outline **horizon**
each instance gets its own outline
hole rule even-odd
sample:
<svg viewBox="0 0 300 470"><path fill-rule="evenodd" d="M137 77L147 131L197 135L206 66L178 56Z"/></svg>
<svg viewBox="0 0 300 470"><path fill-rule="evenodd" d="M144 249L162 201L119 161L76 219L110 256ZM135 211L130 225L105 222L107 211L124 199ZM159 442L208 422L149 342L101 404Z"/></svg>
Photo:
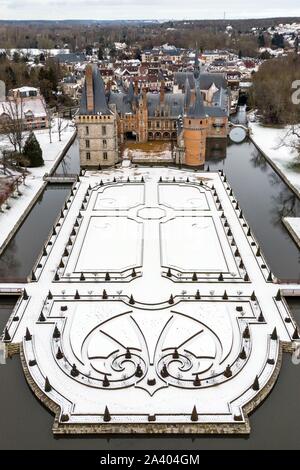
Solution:
<svg viewBox="0 0 300 470"><path fill-rule="evenodd" d="M234 20L300 17L300 8L298 0L286 0L283 7L281 0L266 0L261 10L261 3L257 0L253 0L251 4L242 7L240 0L228 0L225 6L222 0L215 0L213 7L205 5L199 5L199 0L187 0L183 6L181 0L152 0L150 5L147 0L45 0L41 2L37 0L1 0L1 21L125 21L176 21L223 20L227 21Z"/></svg>
<svg viewBox="0 0 300 470"><path fill-rule="evenodd" d="M158 22L162 23L172 21L176 22L189 21L226 21L249 20L264 20L262 19L271 20L283 19L291 19L300 18L300 11L298 15L290 15L268 16L249 16L227 17L221 17L189 18L189 17L180 19L171 17L167 18L125 18L111 18L99 19L101 18L93 19L88 17L84 18L67 17L65 18L55 18L47 19L40 17L36 18L32 18L0 19L0 22L33 22L37 21L44 22L61 22L76 21L105 22L109 22L126 21L128 22L137 21Z"/></svg>
<svg viewBox="0 0 300 470"><path fill-rule="evenodd" d="M1 18L0 23L9 22L58 22L85 21L93 23L102 22L118 22L122 21L127 22L135 22L139 21L150 22L166 23L170 21L178 22L189 21L221 21L228 22L232 21L261 20L298 19L300 20L300 11L298 15L289 15L267 16L243 16L219 18L215 17L199 18L162 18L101 18L93 19L88 17L84 18L77 18L73 17L69 18L45 18L41 17L37 18Z"/></svg>

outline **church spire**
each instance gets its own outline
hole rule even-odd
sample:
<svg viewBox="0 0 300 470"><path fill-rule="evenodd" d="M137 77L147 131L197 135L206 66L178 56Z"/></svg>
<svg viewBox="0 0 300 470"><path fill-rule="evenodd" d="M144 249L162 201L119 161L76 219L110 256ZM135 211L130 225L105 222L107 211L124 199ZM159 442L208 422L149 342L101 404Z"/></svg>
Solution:
<svg viewBox="0 0 300 470"><path fill-rule="evenodd" d="M133 101L135 93L134 86L132 81L131 80L128 88L128 99L130 103Z"/></svg>
<svg viewBox="0 0 300 470"><path fill-rule="evenodd" d="M189 78L187 76L185 83L185 93L184 102L184 106L186 109L188 108L190 104L191 94L191 90Z"/></svg>
<svg viewBox="0 0 300 470"><path fill-rule="evenodd" d="M194 69L194 75L195 79L198 79L200 74L200 65L199 56L199 52L198 47L195 52Z"/></svg>

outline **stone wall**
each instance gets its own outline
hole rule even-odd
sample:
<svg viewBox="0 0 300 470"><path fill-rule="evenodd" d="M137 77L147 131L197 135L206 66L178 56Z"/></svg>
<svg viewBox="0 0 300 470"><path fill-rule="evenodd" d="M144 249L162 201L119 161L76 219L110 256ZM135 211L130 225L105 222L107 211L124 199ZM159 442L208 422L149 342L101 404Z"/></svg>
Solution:
<svg viewBox="0 0 300 470"><path fill-rule="evenodd" d="M191 119L185 116L184 121L184 130L183 137L184 135L185 155L185 164L189 166L199 166L204 165L206 156L206 140L209 123L208 124L208 119Z"/></svg>
<svg viewBox="0 0 300 470"><path fill-rule="evenodd" d="M118 142L116 116L112 115L106 116L90 115L92 116L77 116L77 122L80 157L80 163L82 167L98 167L99 165L104 166L111 166L118 162Z"/></svg>

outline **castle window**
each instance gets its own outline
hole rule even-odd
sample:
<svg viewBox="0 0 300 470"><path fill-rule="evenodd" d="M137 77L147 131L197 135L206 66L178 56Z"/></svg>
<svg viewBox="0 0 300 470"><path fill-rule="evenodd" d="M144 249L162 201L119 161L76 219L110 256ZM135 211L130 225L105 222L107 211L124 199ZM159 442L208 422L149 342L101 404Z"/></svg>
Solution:
<svg viewBox="0 0 300 470"><path fill-rule="evenodd" d="M103 152L103 159L106 160L108 159L108 155L107 152Z"/></svg>
<svg viewBox="0 0 300 470"><path fill-rule="evenodd" d="M86 155L86 160L90 160L91 159L91 155L90 152L87 152Z"/></svg>
<svg viewBox="0 0 300 470"><path fill-rule="evenodd" d="M103 148L107 148L107 141L105 138L103 141Z"/></svg>
<svg viewBox="0 0 300 470"><path fill-rule="evenodd" d="M86 135L89 135L89 128L90 127L86 126Z"/></svg>
<svg viewBox="0 0 300 470"><path fill-rule="evenodd" d="M88 140L84 141L86 142L86 147L89 148L90 148L90 141Z"/></svg>
<svg viewBox="0 0 300 470"><path fill-rule="evenodd" d="M189 125L191 125L191 120L189 120Z"/></svg>
<svg viewBox="0 0 300 470"><path fill-rule="evenodd" d="M102 135L106 135L106 127L104 124L102 127Z"/></svg>
<svg viewBox="0 0 300 470"><path fill-rule="evenodd" d="M201 119L200 121L200 125L202 125L203 121Z"/></svg>
<svg viewBox="0 0 300 470"><path fill-rule="evenodd" d="M160 123L158 120L156 123L156 128L160 128Z"/></svg>

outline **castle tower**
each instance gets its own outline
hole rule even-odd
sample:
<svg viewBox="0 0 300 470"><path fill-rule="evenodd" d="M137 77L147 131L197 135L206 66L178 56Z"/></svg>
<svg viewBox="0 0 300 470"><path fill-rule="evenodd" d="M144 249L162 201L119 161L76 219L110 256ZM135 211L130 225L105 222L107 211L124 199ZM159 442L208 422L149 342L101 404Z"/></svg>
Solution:
<svg viewBox="0 0 300 470"><path fill-rule="evenodd" d="M205 164L206 150L206 142L209 125L209 120L206 114L201 93L199 89L196 90L195 102L190 106L183 119L183 132L185 151L185 164L189 166L201 166Z"/></svg>
<svg viewBox="0 0 300 470"><path fill-rule="evenodd" d="M99 71L96 65L88 64L86 70L85 86L83 91L79 113L76 117L76 123L78 131L80 158L80 163L82 167L111 166L118 162L118 147L117 124L116 114L108 107L105 87Z"/></svg>

